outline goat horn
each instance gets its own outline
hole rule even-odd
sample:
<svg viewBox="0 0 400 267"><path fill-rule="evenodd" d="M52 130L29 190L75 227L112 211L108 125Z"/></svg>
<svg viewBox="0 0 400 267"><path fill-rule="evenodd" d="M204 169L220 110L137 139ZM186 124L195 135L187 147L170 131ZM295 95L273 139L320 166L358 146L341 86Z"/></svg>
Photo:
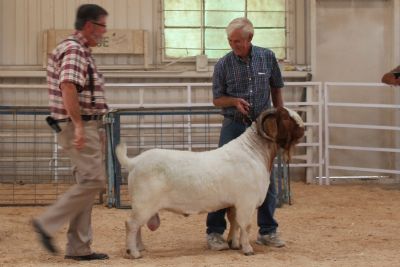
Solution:
<svg viewBox="0 0 400 267"><path fill-rule="evenodd" d="M304 123L302 119L297 112L293 110L286 107L284 107L288 112L290 117L294 119L298 125L300 127L304 127Z"/></svg>

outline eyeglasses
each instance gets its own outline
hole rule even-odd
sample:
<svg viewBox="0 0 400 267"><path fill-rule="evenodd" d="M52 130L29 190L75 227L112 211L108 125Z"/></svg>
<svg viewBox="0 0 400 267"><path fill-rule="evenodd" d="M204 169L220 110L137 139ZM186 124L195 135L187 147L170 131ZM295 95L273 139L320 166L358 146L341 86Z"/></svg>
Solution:
<svg viewBox="0 0 400 267"><path fill-rule="evenodd" d="M98 23L100 22L91 21L92 23L98 26L100 26L105 28L108 26L106 24Z"/></svg>

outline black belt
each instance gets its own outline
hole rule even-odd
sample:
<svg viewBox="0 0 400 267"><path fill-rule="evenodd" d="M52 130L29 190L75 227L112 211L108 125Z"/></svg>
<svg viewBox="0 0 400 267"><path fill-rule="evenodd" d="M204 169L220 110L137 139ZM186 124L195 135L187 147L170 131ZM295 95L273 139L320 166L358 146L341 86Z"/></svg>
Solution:
<svg viewBox="0 0 400 267"><path fill-rule="evenodd" d="M249 117L247 115L247 117L243 115L239 115L241 116L226 116L224 117L232 120L236 122L247 126L251 125L254 120L253 120Z"/></svg>
<svg viewBox="0 0 400 267"><path fill-rule="evenodd" d="M84 121L99 120L101 120L103 117L103 115L81 115L81 119ZM64 118L66 119L61 119L55 120L58 122L70 122L71 120L71 118Z"/></svg>

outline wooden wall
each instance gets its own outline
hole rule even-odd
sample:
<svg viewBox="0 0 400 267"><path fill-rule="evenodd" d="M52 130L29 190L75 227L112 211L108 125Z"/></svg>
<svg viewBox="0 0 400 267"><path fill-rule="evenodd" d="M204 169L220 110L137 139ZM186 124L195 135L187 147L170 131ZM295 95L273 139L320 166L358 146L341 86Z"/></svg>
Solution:
<svg viewBox="0 0 400 267"><path fill-rule="evenodd" d="M0 0L0 65L25 66L40 66L42 62L42 47L43 45L42 34L44 30L53 29L73 29L75 20L76 8L81 4L90 2L98 4L102 6L109 12L108 25L109 29L143 29L152 33L154 25L153 12L155 9L153 5L158 3L158 1L150 0L102 0L93 1L73 0ZM122 55L116 56L103 56L97 57L98 64L112 65L143 64L143 59L139 57ZM153 44L153 38L149 38L151 47ZM152 53L149 58L153 58Z"/></svg>

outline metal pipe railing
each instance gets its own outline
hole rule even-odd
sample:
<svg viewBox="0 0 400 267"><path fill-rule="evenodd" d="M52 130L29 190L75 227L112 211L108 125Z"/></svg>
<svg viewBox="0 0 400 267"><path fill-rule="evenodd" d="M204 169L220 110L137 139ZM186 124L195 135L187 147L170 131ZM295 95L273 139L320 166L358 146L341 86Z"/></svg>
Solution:
<svg viewBox="0 0 400 267"><path fill-rule="evenodd" d="M376 88L380 90L383 88L390 88L388 85L380 83L356 83L334 82L326 82L324 85L325 97L324 105L325 117L324 123L325 133L325 172L326 184L330 184L330 170L340 170L356 172L389 173L387 174L400 174L400 170L383 168L363 167L336 165L332 165L330 151L333 150L343 150L358 151L375 152L400 153L400 149L394 148L371 147L369 144L365 146L343 145L333 145L330 139L331 133L331 129L335 128L352 129L391 131L398 132L394 135L400 136L400 126L392 126L372 124L348 123L334 123L330 121L329 116L331 113L331 109L335 107L358 108L364 108L388 110L388 111L400 109L400 105L397 104L365 103L345 102L345 97L340 97L341 101L331 101L330 97L334 88L346 88L348 92L356 87L361 88ZM366 176L359 175L355 176L342 176L343 179L354 178L365 178ZM342 178L339 176L335 176L335 179ZM385 176L377 175L375 177L383 177ZM394 88L394 90L398 90L398 88Z"/></svg>

